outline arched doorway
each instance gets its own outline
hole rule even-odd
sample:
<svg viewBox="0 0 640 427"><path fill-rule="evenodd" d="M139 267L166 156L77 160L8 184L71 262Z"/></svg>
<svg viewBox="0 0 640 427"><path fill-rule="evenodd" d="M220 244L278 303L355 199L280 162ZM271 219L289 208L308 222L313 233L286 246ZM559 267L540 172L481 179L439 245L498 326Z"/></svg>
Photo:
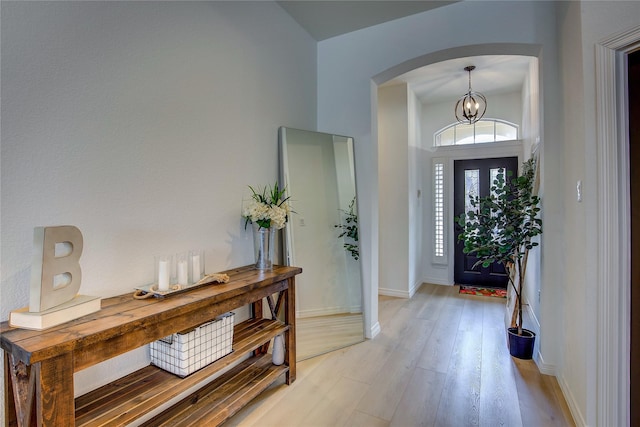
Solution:
<svg viewBox="0 0 640 427"><path fill-rule="evenodd" d="M539 74L535 47L525 45L517 55L472 55L468 53L484 53L482 47L458 48L425 56L400 65L376 77L373 81L381 81L377 87L377 121L375 131L378 141L379 189L379 211L380 237L379 294L410 297L422 282L428 282L448 285L453 284L453 249L455 238L453 227L453 161L463 159L517 156L521 160L533 150L540 140ZM493 60L498 68L508 69L509 59L526 64L514 96L499 90L489 92L489 112L493 101L494 111L490 117L507 119L522 124L522 139L502 145L488 144L484 147L449 147L437 149L430 145L432 134L455 119L452 112L456 100L466 89L466 75L463 67L472 62L489 66ZM444 241L446 247L443 253L435 255L432 245L434 238L433 164L437 160L443 162L446 199L442 215L446 221ZM436 107L425 107L417 93L419 86L443 87L447 81L453 80L452 74L456 69L464 81L457 92L439 96L433 104L443 104ZM440 114L449 122L420 126L425 110L434 117ZM538 310L538 289L532 286L531 295L535 297L534 310ZM388 195L396 189L404 192L401 197L394 193L394 203L389 203ZM487 93L474 79L474 89ZM495 53L500 46L492 45L486 50ZM401 72L422 62L427 65ZM508 45L506 51L513 52L514 45ZM515 117L501 117L515 112ZM416 77L423 74L423 83ZM502 105L503 111L494 109Z"/></svg>

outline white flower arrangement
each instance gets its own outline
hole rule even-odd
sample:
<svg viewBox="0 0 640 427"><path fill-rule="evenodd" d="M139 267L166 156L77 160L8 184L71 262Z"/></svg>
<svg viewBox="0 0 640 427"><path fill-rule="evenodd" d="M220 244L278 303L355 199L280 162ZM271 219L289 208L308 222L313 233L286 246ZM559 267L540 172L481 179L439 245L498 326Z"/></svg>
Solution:
<svg viewBox="0 0 640 427"><path fill-rule="evenodd" d="M244 208L242 215L245 219L245 229L248 223L256 223L262 228L268 228L273 227L276 229L282 229L285 225L291 212L291 208L288 202L289 197L285 197L285 189L279 189L277 182L272 188L266 187L260 192L249 186L252 192L252 198Z"/></svg>

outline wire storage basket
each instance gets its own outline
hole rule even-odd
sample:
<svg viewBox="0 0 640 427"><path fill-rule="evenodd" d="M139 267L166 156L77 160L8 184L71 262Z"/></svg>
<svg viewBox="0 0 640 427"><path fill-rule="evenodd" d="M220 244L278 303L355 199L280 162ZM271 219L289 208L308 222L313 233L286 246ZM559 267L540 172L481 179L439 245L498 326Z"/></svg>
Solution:
<svg viewBox="0 0 640 427"><path fill-rule="evenodd" d="M185 377L232 352L234 321L235 313L229 312L191 330L175 333L150 344L151 364L181 377Z"/></svg>

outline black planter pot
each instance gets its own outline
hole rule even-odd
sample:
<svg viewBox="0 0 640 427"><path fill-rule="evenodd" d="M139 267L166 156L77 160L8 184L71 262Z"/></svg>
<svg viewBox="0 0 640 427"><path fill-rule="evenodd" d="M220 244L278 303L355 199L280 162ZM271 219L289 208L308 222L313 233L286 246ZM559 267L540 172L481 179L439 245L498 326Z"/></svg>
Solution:
<svg viewBox="0 0 640 427"><path fill-rule="evenodd" d="M525 329L522 330L523 335L518 335L518 328L508 328L508 339L509 349L511 356L521 359L532 359L535 340L535 333L529 330Z"/></svg>

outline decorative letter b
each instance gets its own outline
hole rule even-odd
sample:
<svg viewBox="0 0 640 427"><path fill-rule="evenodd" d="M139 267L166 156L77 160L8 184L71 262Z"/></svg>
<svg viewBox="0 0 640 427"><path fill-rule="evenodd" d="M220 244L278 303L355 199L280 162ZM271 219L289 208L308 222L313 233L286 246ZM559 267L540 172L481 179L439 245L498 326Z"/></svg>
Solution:
<svg viewBox="0 0 640 427"><path fill-rule="evenodd" d="M79 229L74 226L58 226L54 227L38 227L34 229L34 253L32 265L29 312L41 312L64 303L73 299L79 291L81 282L81 270L79 261L83 248L83 238Z"/></svg>

